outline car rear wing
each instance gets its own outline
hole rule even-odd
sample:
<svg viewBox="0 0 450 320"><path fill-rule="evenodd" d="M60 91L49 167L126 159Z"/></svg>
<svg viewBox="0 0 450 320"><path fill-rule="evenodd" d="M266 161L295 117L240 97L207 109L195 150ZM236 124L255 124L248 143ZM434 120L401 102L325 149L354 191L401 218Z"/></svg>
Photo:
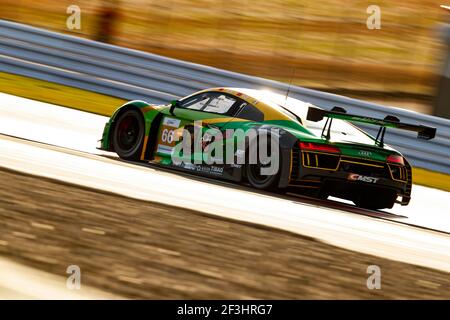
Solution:
<svg viewBox="0 0 450 320"><path fill-rule="evenodd" d="M347 113L344 108L339 107L335 107L329 111L314 107L309 107L307 116L306 117L307 120L316 122L321 120L325 117L335 119L340 119L353 122L367 123L387 128L394 128L417 132L417 138L428 140L433 139L436 135L436 128L429 127L421 125L418 125L401 122L397 117L389 115L382 119L356 115Z"/></svg>
<svg viewBox="0 0 450 320"><path fill-rule="evenodd" d="M433 139L436 134L436 128L426 126L403 123L396 117L388 114L384 119L379 119L370 117L348 114L347 115L346 110L341 107L335 107L330 111L314 107L309 107L307 115L307 120L316 122L321 121L324 117L328 118L322 133L323 134L328 124L328 132L325 136L329 139L332 119L340 119L352 122L357 122L381 126L376 139L379 144L383 145L384 135L387 128L395 128L404 130L413 131L418 133L418 138L428 140Z"/></svg>

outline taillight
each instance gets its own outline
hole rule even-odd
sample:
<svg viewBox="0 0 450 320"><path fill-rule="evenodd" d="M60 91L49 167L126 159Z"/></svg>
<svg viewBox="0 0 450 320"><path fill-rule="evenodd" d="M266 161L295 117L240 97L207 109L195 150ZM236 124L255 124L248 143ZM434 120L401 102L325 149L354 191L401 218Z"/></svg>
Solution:
<svg viewBox="0 0 450 320"><path fill-rule="evenodd" d="M323 144L319 144L307 142L300 142L300 148L303 150L316 151L320 152L333 153L340 153L340 149L334 146Z"/></svg>
<svg viewBox="0 0 450 320"><path fill-rule="evenodd" d="M387 158L387 162L392 163L394 163L404 165L404 160L402 156L396 155L389 155Z"/></svg>

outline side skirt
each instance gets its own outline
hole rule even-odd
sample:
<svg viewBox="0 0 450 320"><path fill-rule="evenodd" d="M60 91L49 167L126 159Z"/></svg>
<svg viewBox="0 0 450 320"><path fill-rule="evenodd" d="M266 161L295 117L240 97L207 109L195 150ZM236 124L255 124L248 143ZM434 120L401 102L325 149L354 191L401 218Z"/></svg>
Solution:
<svg viewBox="0 0 450 320"><path fill-rule="evenodd" d="M179 165L175 165L171 163L167 164L162 161L158 159L153 160L148 163L167 168L173 169L175 171L180 171L189 173L205 177L220 179L237 182L241 182L243 177L243 165L219 165L197 164L183 163Z"/></svg>

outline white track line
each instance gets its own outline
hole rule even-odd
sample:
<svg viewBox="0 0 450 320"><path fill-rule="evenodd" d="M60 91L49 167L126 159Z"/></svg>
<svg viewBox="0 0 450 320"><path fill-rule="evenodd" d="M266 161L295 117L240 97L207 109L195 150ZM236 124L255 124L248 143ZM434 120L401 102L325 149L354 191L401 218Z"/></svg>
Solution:
<svg viewBox="0 0 450 320"><path fill-rule="evenodd" d="M27 300L34 299L52 300L57 299L72 300L91 299L119 299L119 297L102 291L85 286L82 283L83 276L81 271L81 284L80 289L71 289L67 288L66 283L67 278L50 274L28 267L19 264L3 258L0 261L0 300L17 299L23 299Z"/></svg>

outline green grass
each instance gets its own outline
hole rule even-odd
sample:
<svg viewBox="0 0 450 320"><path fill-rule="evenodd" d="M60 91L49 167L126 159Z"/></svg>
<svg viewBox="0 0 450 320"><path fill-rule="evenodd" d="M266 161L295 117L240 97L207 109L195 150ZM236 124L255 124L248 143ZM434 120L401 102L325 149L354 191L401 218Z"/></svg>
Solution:
<svg viewBox="0 0 450 320"><path fill-rule="evenodd" d="M121 105L126 101L118 98L66 86L11 74L0 72L0 87L2 92L31 99L63 106L85 111L102 115L109 116Z"/></svg>
<svg viewBox="0 0 450 320"><path fill-rule="evenodd" d="M413 183L430 187L440 189L445 191L450 192L450 176L446 174L431 171L419 168L413 168Z"/></svg>

